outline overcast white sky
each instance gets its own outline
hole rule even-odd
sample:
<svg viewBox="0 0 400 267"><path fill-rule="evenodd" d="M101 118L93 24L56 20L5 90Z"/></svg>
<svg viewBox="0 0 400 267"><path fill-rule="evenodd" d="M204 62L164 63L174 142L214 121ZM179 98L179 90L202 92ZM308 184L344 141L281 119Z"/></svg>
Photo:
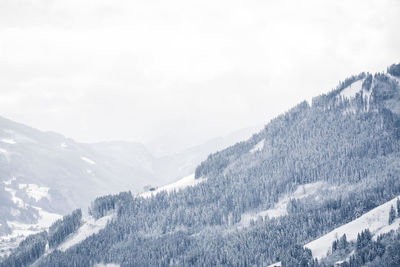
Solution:
<svg viewBox="0 0 400 267"><path fill-rule="evenodd" d="M366 71L384 71L388 65L400 61L400 0L313 1L249 0L154 1L94 0L0 0L0 115L45 130L53 130L80 141L121 140L147 142L164 135L177 142L194 144L248 126L262 124L301 101L328 91L350 75Z"/></svg>

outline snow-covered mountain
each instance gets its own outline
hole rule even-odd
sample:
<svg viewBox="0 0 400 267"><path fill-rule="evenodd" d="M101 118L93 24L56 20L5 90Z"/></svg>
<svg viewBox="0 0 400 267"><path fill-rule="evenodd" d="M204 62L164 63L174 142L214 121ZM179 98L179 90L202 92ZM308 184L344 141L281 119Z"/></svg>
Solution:
<svg viewBox="0 0 400 267"><path fill-rule="evenodd" d="M305 101L269 122L266 127L246 140L211 154L196 169L194 174L169 185L140 194L127 192L99 197L92 203L86 217L78 210L52 225L49 231L29 237L1 263L5 266L20 262L27 264L35 262L35 266L91 266L109 264L116 266L275 266L331 266L336 263L343 266L397 266L400 262L400 232L395 232L400 216L400 204L396 201L400 193L400 64L389 67L387 72L374 74L364 73L350 77L329 93L317 97L310 103ZM87 164L94 165L98 160L90 155L81 155ZM15 181L6 180L7 186Z"/></svg>
<svg viewBox="0 0 400 267"><path fill-rule="evenodd" d="M86 207L97 195L115 193L128 188L134 192L139 192L144 185L150 183L161 183L153 176L152 166L153 158L146 150L143 145L131 143L120 143L116 142L93 144L80 144L59 134L41 131L0 117L0 236L0 246L10 243L27 234L40 231L43 227L47 227L62 215L77 207Z"/></svg>
<svg viewBox="0 0 400 267"><path fill-rule="evenodd" d="M188 174L193 173L197 165L212 151L223 148L240 140L247 138L250 134L250 130L241 131L242 135L232 135L225 138L220 138L173 155L160 158L154 157L143 144L124 142L104 142L89 144L79 143L54 132L43 132L22 124L0 117L0 246L1 250L16 244L27 235L44 229L63 215L78 207L85 208L98 196L128 190L134 193L142 192L145 185L158 186L172 182Z"/></svg>

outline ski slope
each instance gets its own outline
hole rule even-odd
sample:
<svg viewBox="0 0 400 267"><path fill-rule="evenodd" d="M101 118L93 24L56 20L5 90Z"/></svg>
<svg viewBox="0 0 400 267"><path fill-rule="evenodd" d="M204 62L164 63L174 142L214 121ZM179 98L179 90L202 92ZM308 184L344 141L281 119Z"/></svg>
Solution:
<svg viewBox="0 0 400 267"><path fill-rule="evenodd" d="M111 221L115 215L116 214L112 214L105 216L97 220L90 216L84 220L83 224L79 228L79 229L66 239L63 243L59 245L58 249L62 251L65 251L71 247L78 244L90 236L94 234L96 234L100 232L100 230L104 229L109 221Z"/></svg>
<svg viewBox="0 0 400 267"><path fill-rule="evenodd" d="M339 96L343 98L350 99L355 97L358 92L362 91L362 84L364 80L362 79L357 81L356 81L351 84L345 88L340 92Z"/></svg>
<svg viewBox="0 0 400 267"><path fill-rule="evenodd" d="M324 182L319 181L319 182L310 183L298 186L298 188L292 193L284 196L280 198L273 208L266 210L258 212L248 212L241 215L241 219L237 226L245 227L249 226L251 221L256 221L260 215L263 219L266 215L270 219L288 215L287 214L287 207L291 199L301 199L309 197L314 197L317 201L319 198L319 194L322 192L327 192L336 190L337 188L330 185Z"/></svg>
<svg viewBox="0 0 400 267"><path fill-rule="evenodd" d="M339 227L319 238L305 245L304 247L309 248L312 252L314 258L320 259L325 257L331 248L332 242L344 235L345 233L348 241L356 241L358 233L368 228L374 236L375 239L380 234L386 233L399 228L400 218L397 218L390 226L388 222L389 218L389 213L391 206L396 207L396 201L399 196L381 205L366 213L357 219Z"/></svg>

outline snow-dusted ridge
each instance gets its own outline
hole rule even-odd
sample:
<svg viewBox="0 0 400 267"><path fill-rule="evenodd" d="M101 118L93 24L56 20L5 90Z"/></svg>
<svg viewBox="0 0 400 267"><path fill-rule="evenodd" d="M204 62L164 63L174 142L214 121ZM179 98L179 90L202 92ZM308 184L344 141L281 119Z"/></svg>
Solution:
<svg viewBox="0 0 400 267"><path fill-rule="evenodd" d="M190 175L185 177L173 183L160 187L153 191L150 191L144 192L138 195L138 196L146 198L148 198L160 192L165 191L169 193L170 192L177 191L185 188L189 186L194 186L202 182L206 181L206 178L202 178L196 179L194 173Z"/></svg>
<svg viewBox="0 0 400 267"><path fill-rule="evenodd" d="M335 229L321 237L305 245L304 247L309 248L312 252L314 258L320 259L325 257L331 248L332 242L344 235L345 233L348 241L356 241L358 233L366 229L369 229L375 238L380 234L386 233L399 228L400 218L397 218L393 223L389 225L389 212L392 205L395 206L398 197L395 198L371 210L355 220L350 222Z"/></svg>

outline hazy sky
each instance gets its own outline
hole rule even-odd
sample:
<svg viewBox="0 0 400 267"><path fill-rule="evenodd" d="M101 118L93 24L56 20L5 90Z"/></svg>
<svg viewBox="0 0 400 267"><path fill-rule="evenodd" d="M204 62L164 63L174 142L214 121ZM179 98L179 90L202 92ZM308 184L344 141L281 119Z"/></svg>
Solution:
<svg viewBox="0 0 400 267"><path fill-rule="evenodd" d="M106 0L0 0L0 115L45 130L53 130L80 141L121 140L148 142L163 135L172 142L196 144L209 138L227 133L248 126L262 124L301 101L328 91L350 75L366 71L384 71L388 65L400 61L400 0L321 1L243 0L160 1L148 0L140 1Z"/></svg>

